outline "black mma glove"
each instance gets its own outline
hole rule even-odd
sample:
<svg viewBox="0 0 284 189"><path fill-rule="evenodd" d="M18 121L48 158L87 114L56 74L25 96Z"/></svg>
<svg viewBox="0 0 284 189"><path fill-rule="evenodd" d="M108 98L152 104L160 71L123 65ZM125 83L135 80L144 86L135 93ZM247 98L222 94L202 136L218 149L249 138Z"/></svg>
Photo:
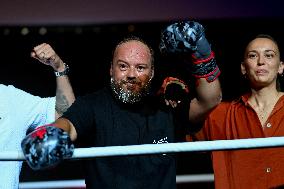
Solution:
<svg viewBox="0 0 284 189"><path fill-rule="evenodd" d="M74 145L73 145L69 136L67 132L50 124L51 125L46 125L38 127L33 131L28 134L22 141L21 146L26 160L29 166L34 170L40 170L53 167L60 163L64 159L72 157L74 149Z"/></svg>
<svg viewBox="0 0 284 189"><path fill-rule="evenodd" d="M197 22L191 21L184 21L180 22L177 22L168 26L162 33L161 35L160 50L162 53L166 53L184 55L190 53L192 58L192 63L190 66L191 74L196 78L206 78L207 81L210 82L214 81L220 74L220 71L216 63L214 53L211 49L210 45L205 37L204 30L203 26Z"/></svg>

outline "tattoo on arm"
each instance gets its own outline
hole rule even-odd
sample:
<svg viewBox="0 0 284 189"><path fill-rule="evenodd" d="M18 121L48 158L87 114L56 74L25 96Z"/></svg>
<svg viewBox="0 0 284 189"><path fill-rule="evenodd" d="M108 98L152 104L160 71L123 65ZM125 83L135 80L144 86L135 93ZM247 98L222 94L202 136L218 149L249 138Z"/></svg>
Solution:
<svg viewBox="0 0 284 189"><path fill-rule="evenodd" d="M58 114L61 115L69 108L70 104L69 104L67 99L65 95L63 94L61 90L58 90L56 94L56 106L55 108Z"/></svg>

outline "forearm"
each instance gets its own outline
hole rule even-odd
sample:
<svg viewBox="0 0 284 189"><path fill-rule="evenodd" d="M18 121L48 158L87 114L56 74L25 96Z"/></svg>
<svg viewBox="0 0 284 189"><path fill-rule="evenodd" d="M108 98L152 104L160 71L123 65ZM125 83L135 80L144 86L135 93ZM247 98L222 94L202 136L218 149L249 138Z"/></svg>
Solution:
<svg viewBox="0 0 284 189"><path fill-rule="evenodd" d="M56 85L57 83L56 92L56 111L58 115L56 116L61 116L70 106L73 102L74 102L75 98L69 79L67 75L63 75L63 76L56 77Z"/></svg>
<svg viewBox="0 0 284 189"><path fill-rule="evenodd" d="M46 43L43 43L39 45L35 47L34 47L31 53L31 57L32 57L38 60L42 63L46 65L48 65L52 67L55 73L56 77L56 106L55 108L56 112L56 116L55 114L56 119L64 113L70 106L74 101L75 99L73 91L67 75L69 69L68 65L63 62L59 56L58 56L50 45Z"/></svg>
<svg viewBox="0 0 284 189"><path fill-rule="evenodd" d="M208 112L213 108L220 103L222 99L222 95L220 83L218 78L211 82L209 82L204 78L202 78L198 80L198 84L196 88L196 97L191 101L189 113L189 118L191 122L199 123L203 121L206 117Z"/></svg>

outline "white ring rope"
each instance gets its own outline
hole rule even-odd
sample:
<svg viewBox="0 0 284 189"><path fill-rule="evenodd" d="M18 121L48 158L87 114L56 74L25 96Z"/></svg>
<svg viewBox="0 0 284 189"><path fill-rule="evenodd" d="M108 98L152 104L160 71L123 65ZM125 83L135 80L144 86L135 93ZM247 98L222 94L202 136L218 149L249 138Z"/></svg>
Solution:
<svg viewBox="0 0 284 189"><path fill-rule="evenodd" d="M229 140L204 141L196 142L169 143L157 144L145 144L141 145L119 146L96 147L86 148L78 148L74 150L74 153L71 159L91 158L98 157L119 156L134 155L157 154L169 153L186 152L208 151L229 150L233 150L254 148L277 147L284 146L284 137L270 137L266 138L241 139ZM23 152L19 151L7 151L5 152L0 152L0 161L20 161L24 160Z"/></svg>

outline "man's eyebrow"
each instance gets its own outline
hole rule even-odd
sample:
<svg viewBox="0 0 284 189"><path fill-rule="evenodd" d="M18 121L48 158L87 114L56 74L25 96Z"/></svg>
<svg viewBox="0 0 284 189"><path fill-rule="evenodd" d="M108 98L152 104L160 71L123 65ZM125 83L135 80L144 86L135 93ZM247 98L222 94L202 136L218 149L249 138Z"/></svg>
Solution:
<svg viewBox="0 0 284 189"><path fill-rule="evenodd" d="M264 51L266 52L270 52L271 51L275 53L276 54L278 53L274 50L270 49L267 50Z"/></svg>
<svg viewBox="0 0 284 189"><path fill-rule="evenodd" d="M127 64L129 63L123 60L119 59L115 62L119 63L123 63Z"/></svg>

